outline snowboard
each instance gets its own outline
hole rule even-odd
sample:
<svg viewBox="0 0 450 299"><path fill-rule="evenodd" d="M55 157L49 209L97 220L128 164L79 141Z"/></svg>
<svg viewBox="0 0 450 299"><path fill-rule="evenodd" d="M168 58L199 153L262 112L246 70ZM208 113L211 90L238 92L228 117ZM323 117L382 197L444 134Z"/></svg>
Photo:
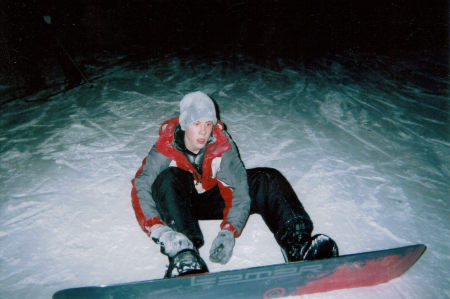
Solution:
<svg viewBox="0 0 450 299"><path fill-rule="evenodd" d="M93 286L67 289L56 292L53 296L54 299L73 298L212 298L274 298L330 291L340 289L371 286L387 282L405 273L422 255L426 249L426 245L418 244L408 246L376 251L345 255L328 259L297 262L256 267L168 279L160 279L103 286Z"/></svg>

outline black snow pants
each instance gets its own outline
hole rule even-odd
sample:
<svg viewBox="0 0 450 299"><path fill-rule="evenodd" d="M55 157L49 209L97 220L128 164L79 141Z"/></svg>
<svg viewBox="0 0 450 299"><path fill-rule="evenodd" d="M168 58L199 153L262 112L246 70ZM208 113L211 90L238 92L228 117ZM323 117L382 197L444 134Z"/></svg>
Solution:
<svg viewBox="0 0 450 299"><path fill-rule="evenodd" d="M159 174L152 186L152 194L159 212L163 221L173 229L184 234L199 248L205 243L199 225L199 220L207 220L222 219L225 203L217 186L199 195L194 186L192 174L176 167L170 167ZM271 168L255 168L247 170L249 193L251 199L250 214L259 213L281 246L280 238L286 230L298 229L310 235L314 227L309 217L288 181L279 171Z"/></svg>

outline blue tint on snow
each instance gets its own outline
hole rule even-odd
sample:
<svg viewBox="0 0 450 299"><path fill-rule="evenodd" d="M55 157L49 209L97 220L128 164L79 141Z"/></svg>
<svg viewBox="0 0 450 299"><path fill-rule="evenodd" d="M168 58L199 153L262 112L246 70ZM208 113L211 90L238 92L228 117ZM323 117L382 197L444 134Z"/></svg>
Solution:
<svg viewBox="0 0 450 299"><path fill-rule="evenodd" d="M395 60L387 57L370 56L371 63L355 67L356 57L337 56L309 66L279 63L279 70L268 69L239 59L232 65L222 58L209 62L168 56L162 60L150 60L139 66L124 61L104 71L100 79L43 101L37 95L10 102L3 101L0 123L0 228L0 298L47 298L60 288L162 278L167 261L158 248L138 227L130 202L130 181L157 137L160 122L177 115L179 102L184 94L197 90L207 93L218 103L222 120L238 146L246 167L267 166L277 168L288 178L314 221L315 231L332 236L339 243L341 255L424 242L429 249L420 261L404 276L385 285L306 296L301 298L449 298L449 195L450 159L448 78L423 70L422 65L442 66L436 61ZM277 244L259 216L252 216L236 245L232 259L224 266L207 262L212 271L281 263L283 259ZM207 241L200 253L206 257L211 243L219 228L219 221L203 221L201 225Z"/></svg>

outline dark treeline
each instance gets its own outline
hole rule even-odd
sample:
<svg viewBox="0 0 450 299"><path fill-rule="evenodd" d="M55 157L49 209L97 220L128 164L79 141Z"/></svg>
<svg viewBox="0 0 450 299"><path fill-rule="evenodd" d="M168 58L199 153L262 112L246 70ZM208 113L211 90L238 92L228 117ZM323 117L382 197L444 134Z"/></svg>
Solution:
<svg viewBox="0 0 450 299"><path fill-rule="evenodd" d="M108 0L92 1L88 0L68 1L44 0L3 0L1 6L1 38L3 62L14 63L16 69L25 76L36 76L26 70L44 58L54 58L63 68L67 68L61 45L73 56L84 56L105 52L128 54L135 52L145 53L150 56L158 56L167 52L187 50L199 54L237 52L253 57L272 58L279 57L292 58L321 56L342 51L368 51L386 54L405 51L427 52L440 51L444 53L448 43L448 1L411 1L389 0L369 1L307 0L303 1L225 0ZM43 16L51 16L51 24L44 23Z"/></svg>

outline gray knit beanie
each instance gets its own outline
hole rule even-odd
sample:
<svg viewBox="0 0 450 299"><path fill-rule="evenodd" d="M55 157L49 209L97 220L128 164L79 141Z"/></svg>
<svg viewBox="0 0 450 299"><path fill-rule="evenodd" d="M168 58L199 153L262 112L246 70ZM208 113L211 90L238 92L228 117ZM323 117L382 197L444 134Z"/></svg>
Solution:
<svg viewBox="0 0 450 299"><path fill-rule="evenodd" d="M215 125L217 122L216 112L214 104L211 98L207 95L200 91L189 93L183 97L180 103L180 111L179 122L182 130L185 130L193 123L200 120L203 121L211 121Z"/></svg>

